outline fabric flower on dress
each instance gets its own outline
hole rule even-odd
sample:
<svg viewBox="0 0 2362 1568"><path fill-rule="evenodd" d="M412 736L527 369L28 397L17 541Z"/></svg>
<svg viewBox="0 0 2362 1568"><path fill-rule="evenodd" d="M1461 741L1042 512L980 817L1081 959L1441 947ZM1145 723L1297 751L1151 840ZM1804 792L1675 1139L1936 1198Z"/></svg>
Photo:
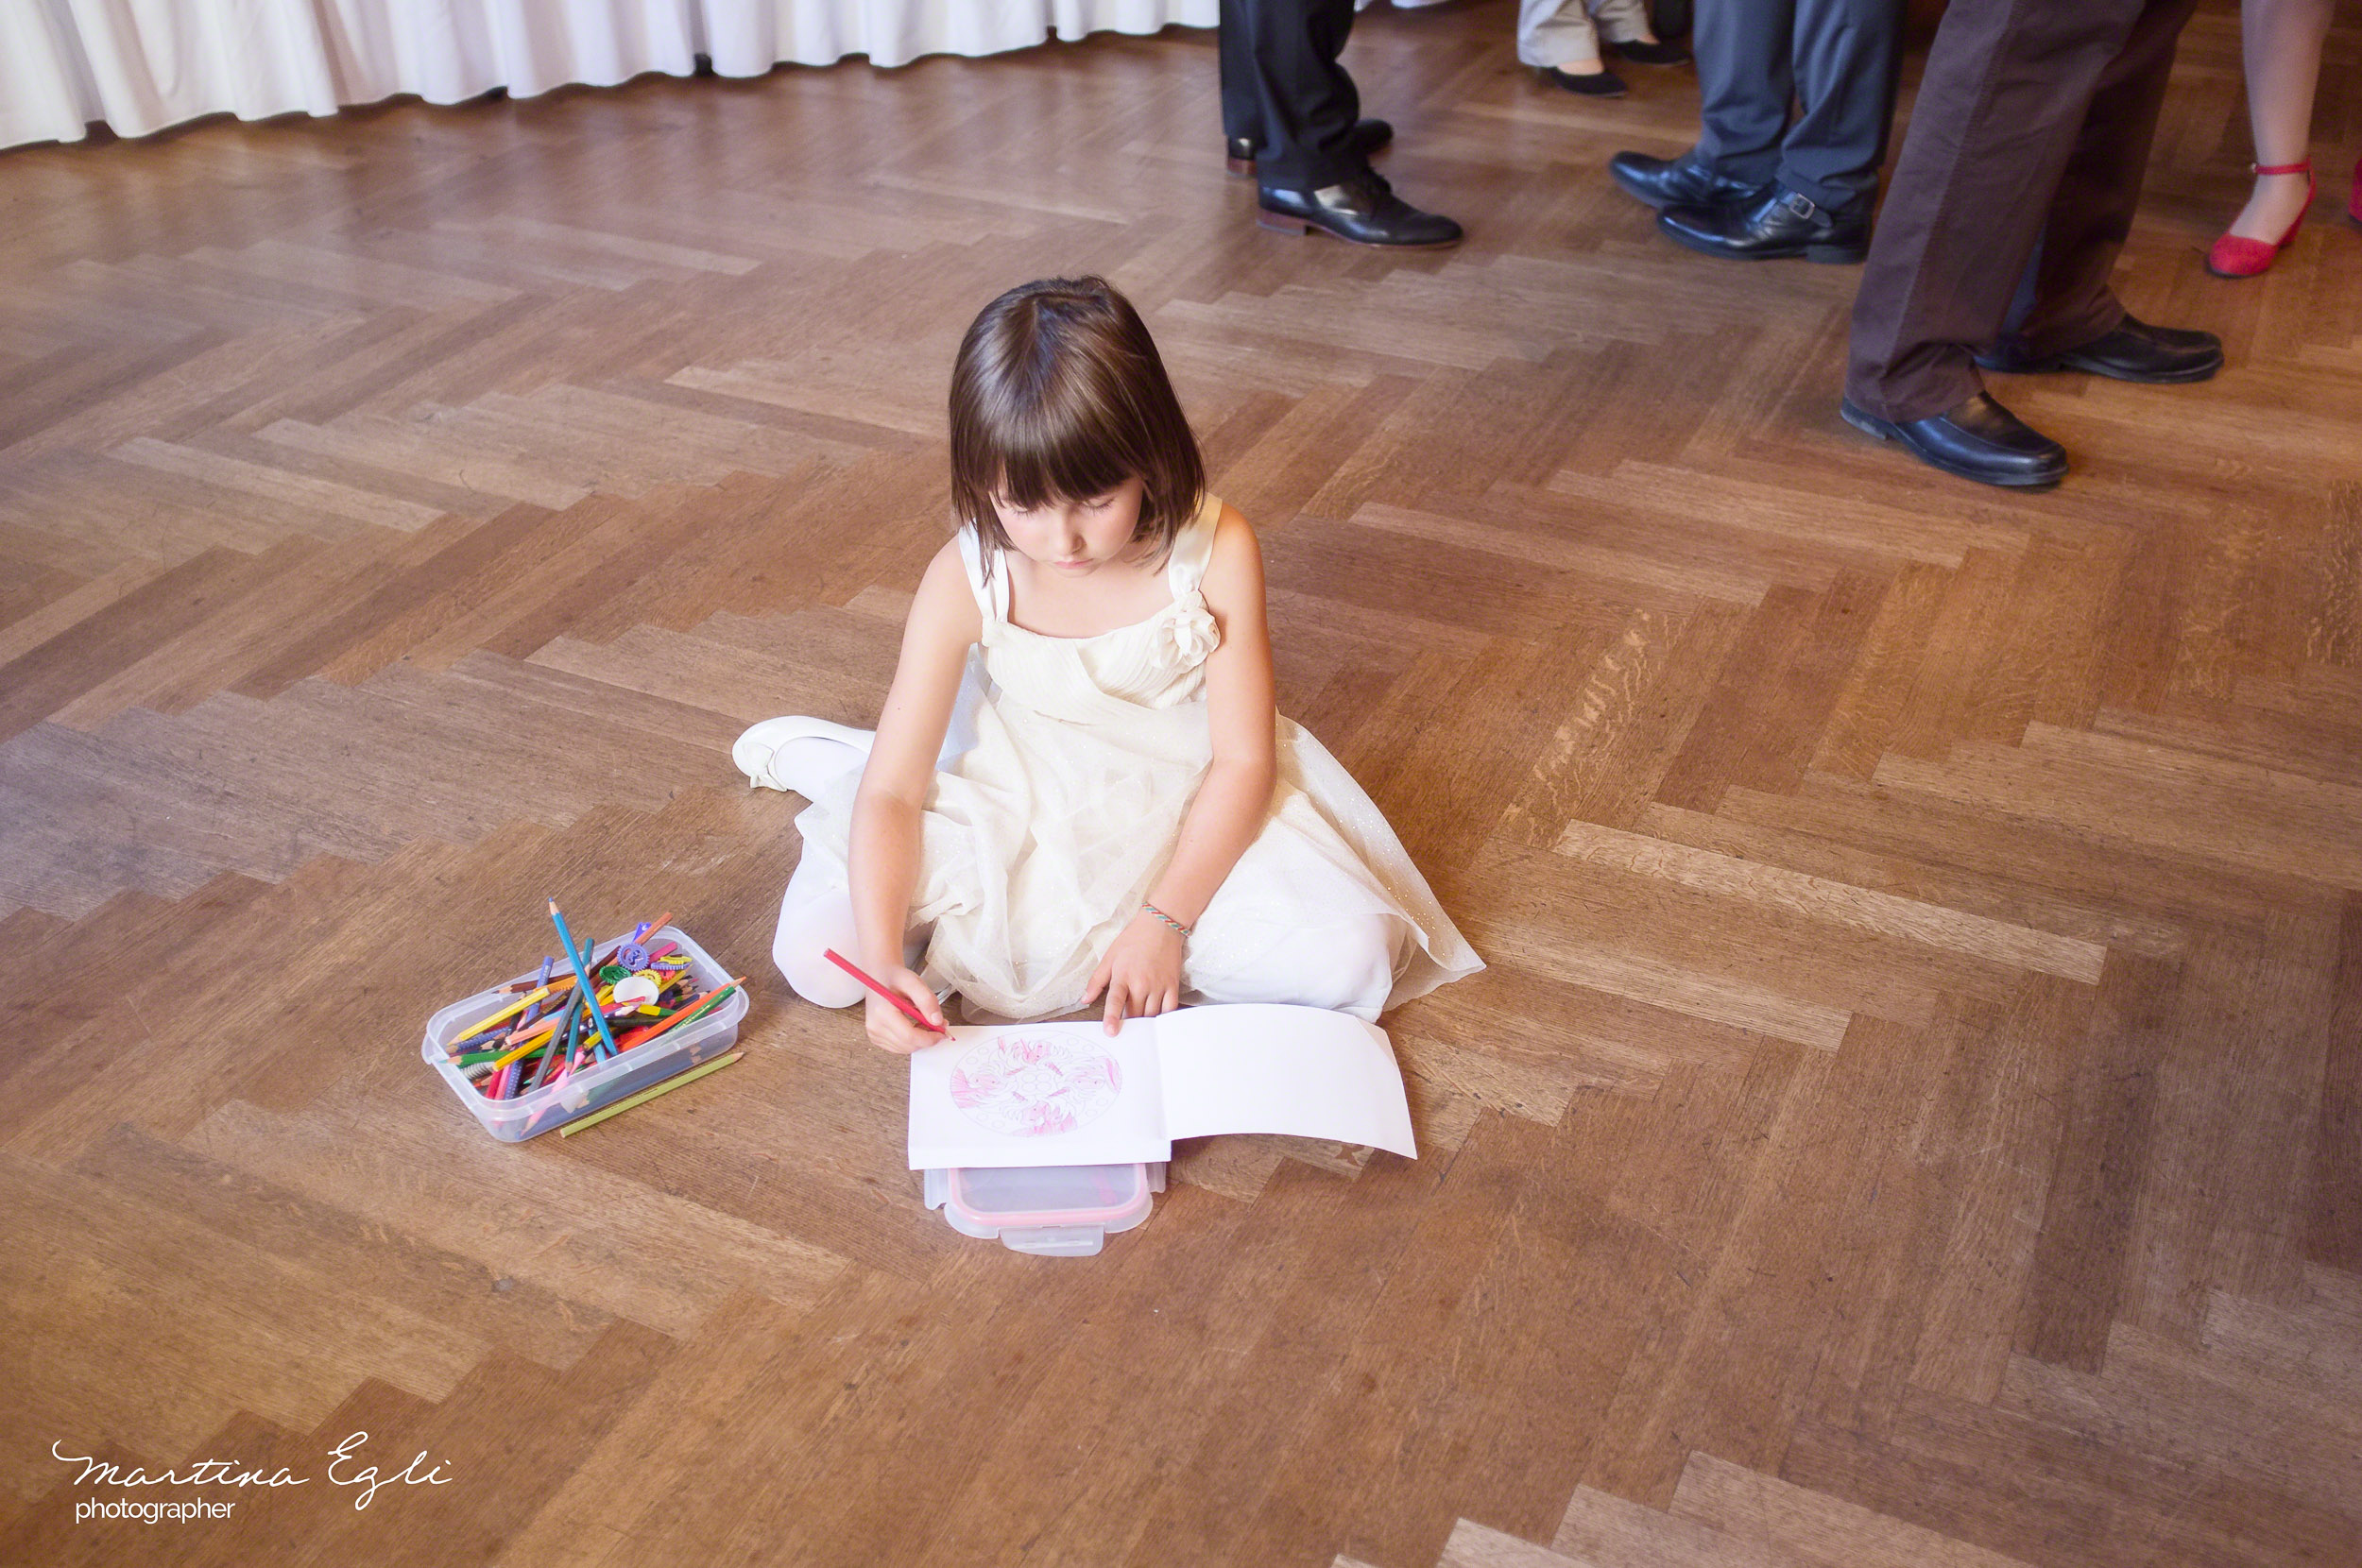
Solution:
<svg viewBox="0 0 2362 1568"><path fill-rule="evenodd" d="M1187 604L1176 601L1177 613L1169 622L1172 645L1185 665L1192 665L1207 657L1220 643L1218 625L1199 596L1193 589Z"/></svg>

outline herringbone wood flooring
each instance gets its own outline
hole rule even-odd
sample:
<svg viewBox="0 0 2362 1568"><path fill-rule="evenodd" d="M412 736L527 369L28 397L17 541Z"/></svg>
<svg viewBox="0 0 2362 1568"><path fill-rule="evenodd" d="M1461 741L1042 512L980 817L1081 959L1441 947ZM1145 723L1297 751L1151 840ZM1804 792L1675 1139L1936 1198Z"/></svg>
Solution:
<svg viewBox="0 0 2362 1568"><path fill-rule="evenodd" d="M1363 16L1350 56L1371 107L1399 122L1396 183L1471 225L1464 249L1406 258L1262 234L1218 161L1211 38L1103 39L1012 56L359 112L0 158L0 944L15 991L0 1114L0 1559L11 1563L774 1563L1977 1565L2355 1564L2362 1529L2362 239L2334 219L2362 131L2362 33L2334 34L2320 115L2321 208L2268 280L2208 281L2196 251L2238 203L2248 154L2230 9L2193 25L2121 286L2144 316L2219 330L2233 368L2197 388L2026 378L1999 389L2079 460L2062 492L2011 497L1948 481L1844 430L1834 410L1852 268L1724 265L1664 245L1600 169L1616 147L1680 148L1695 120L1690 77L1640 70L1624 103L1579 103L1514 67L1506 5ZM1218 489L1265 529L1283 699L1373 790L1492 968L1391 1015L1424 1157L1245 1137L1188 1146L1153 1219L1088 1263L1024 1258L953 1236L901 1168L902 1071L763 971L797 801L744 789L726 752L743 722L793 709L866 723L946 500L939 405L955 334L984 298L1024 277L1089 269L1141 302L1202 428ZM415 1059L424 1015L545 949L544 892L602 931L665 907L756 983L743 1065L581 1138L492 1145ZM315 1476L352 1431L388 1472L424 1450L450 1485L234 1491L226 1522L76 1524L76 1453L159 1467L214 1457Z"/></svg>

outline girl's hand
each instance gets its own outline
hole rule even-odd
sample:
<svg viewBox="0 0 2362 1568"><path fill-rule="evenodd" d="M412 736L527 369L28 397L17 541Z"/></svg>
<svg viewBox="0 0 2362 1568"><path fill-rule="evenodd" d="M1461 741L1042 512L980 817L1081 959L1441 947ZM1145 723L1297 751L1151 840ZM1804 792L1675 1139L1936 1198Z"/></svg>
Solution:
<svg viewBox="0 0 2362 1568"><path fill-rule="evenodd" d="M868 1037L875 1045L895 1054L907 1055L919 1048L943 1042L948 1035L922 1029L883 997L868 992L865 1001L865 1025ZM906 967L899 965L880 968L875 975L881 984L908 999L919 1013L940 1028L945 1022L937 997L920 976Z"/></svg>
<svg viewBox="0 0 2362 1568"><path fill-rule="evenodd" d="M1154 1016L1178 1009L1185 946L1182 935L1144 910L1138 912L1111 945L1092 977L1082 1002L1087 1006L1105 988L1104 1026L1108 1035L1119 1033L1124 1017Z"/></svg>

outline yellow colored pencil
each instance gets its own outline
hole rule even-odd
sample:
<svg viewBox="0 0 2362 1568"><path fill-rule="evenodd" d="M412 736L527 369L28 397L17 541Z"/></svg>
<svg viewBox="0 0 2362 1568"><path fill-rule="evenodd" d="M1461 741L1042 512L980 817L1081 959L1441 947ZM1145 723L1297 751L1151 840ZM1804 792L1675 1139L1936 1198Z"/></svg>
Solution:
<svg viewBox="0 0 2362 1568"><path fill-rule="evenodd" d="M468 1039L489 1031L493 1026L519 1014L534 1004L556 995L560 991L573 989L574 982L570 974L542 986L469 1028L459 1038Z"/></svg>
<svg viewBox="0 0 2362 1568"><path fill-rule="evenodd" d="M640 1104L735 1062L743 1056L743 1050L733 1050L608 1106L559 1128L562 1136L566 1136Z"/></svg>

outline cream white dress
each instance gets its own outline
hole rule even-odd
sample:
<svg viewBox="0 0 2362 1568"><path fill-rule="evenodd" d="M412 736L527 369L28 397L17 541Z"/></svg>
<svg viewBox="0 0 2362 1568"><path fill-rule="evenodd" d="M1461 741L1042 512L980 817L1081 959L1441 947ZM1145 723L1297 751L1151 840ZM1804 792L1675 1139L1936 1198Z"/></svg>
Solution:
<svg viewBox="0 0 2362 1568"><path fill-rule="evenodd" d="M967 1004L1012 1018L1044 1017L1076 1008L1100 961L1164 869L1212 754L1203 665L1220 638L1200 591L1222 503L1210 495L1175 540L1167 571L1172 601L1148 619L1091 638L1053 638L1011 623L1005 562L985 576L975 532L964 528L958 543L983 622L953 726L955 737L972 724L972 741L935 774L923 817L921 864L909 918L914 929L933 925L921 975L939 993L957 991ZM1300 973L1302 997L1366 1017L1482 967L1368 795L1313 736L1283 716L1276 720L1277 776L1267 819L1198 920L1184 961L1184 1001L1295 999L1270 960L1284 951ZM807 856L826 857L830 881L842 881L859 768L828 786L797 818ZM1322 930L1368 932L1380 917L1391 939L1369 979L1345 981L1300 970L1320 965Z"/></svg>

